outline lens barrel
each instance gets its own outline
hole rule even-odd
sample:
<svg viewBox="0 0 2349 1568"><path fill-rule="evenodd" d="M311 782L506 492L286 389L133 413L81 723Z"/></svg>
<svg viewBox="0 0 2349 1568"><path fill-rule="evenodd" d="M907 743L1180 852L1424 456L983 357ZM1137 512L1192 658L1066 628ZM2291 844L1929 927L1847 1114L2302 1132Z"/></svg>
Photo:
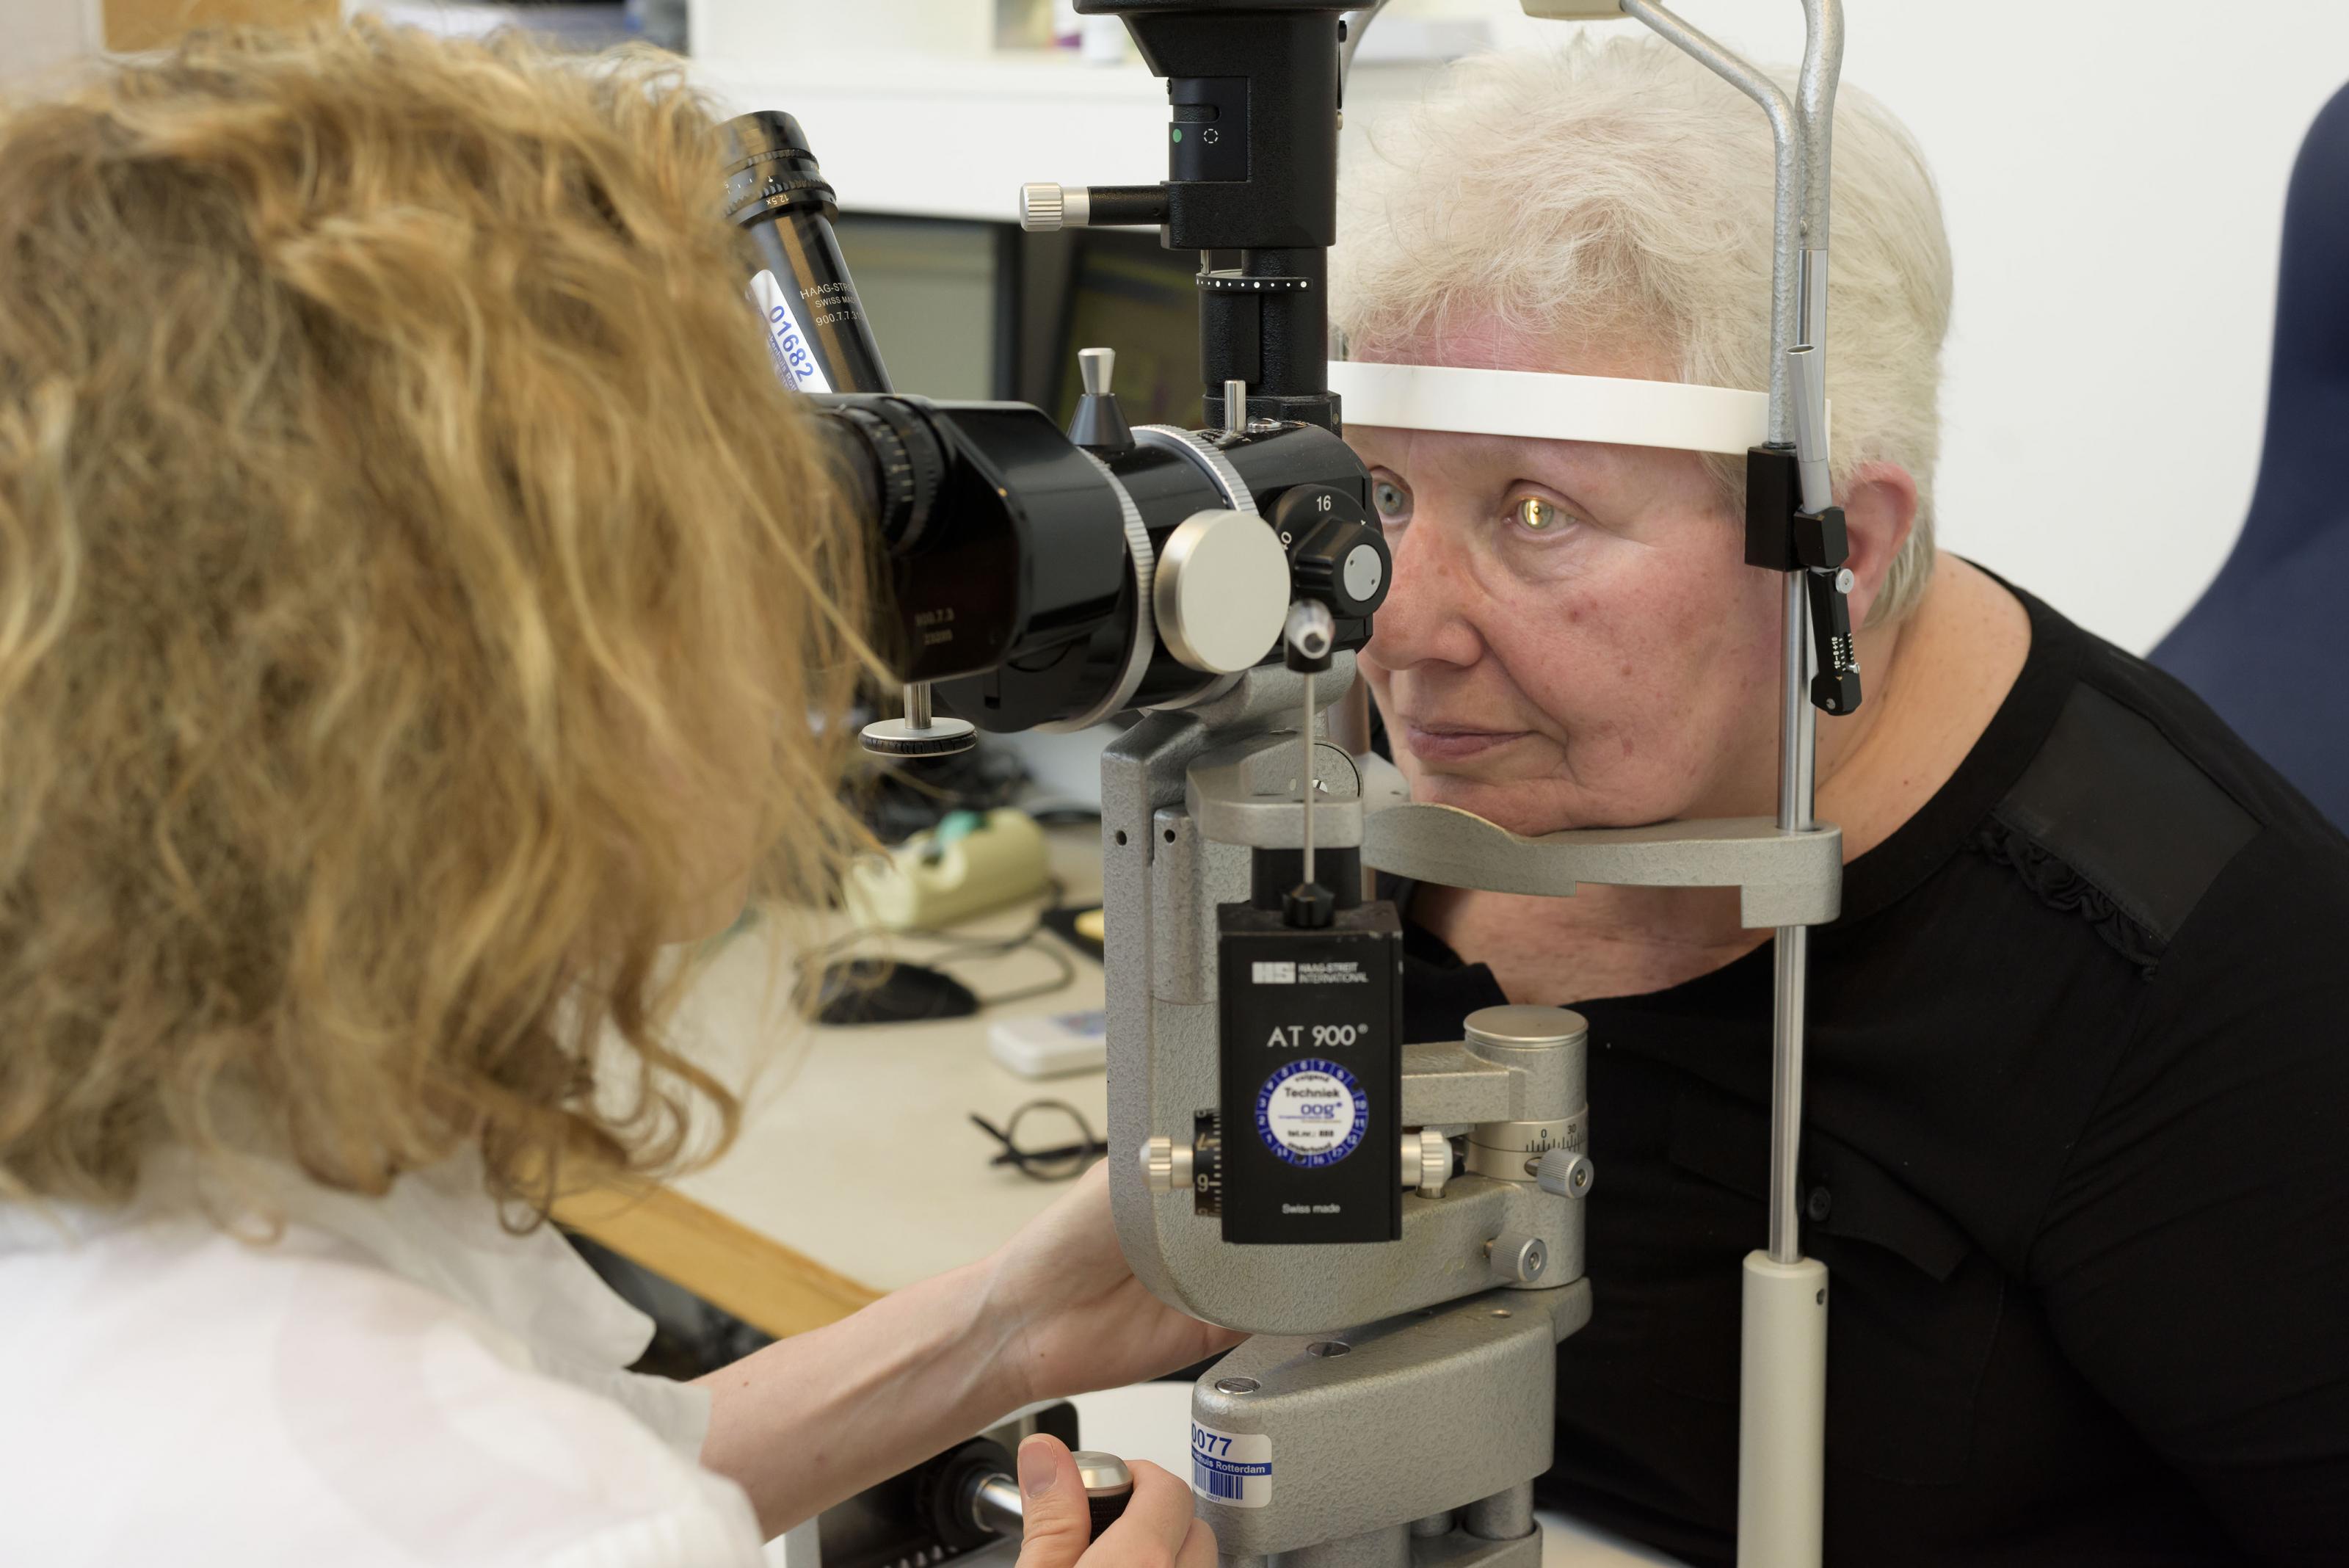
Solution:
<svg viewBox="0 0 2349 1568"><path fill-rule="evenodd" d="M748 232L761 265L750 280L750 293L765 319L779 375L791 389L810 394L889 391L889 379L833 230L837 202L796 119L780 111L759 111L727 121L730 153L724 201L729 220Z"/></svg>
<svg viewBox="0 0 2349 1568"><path fill-rule="evenodd" d="M1289 557L1298 582L1332 512L1367 526L1369 476L1360 462L1318 418L1198 438L1171 432L1099 457L1080 446L1039 410L1019 403L938 401L893 393L832 228L835 199L793 117L771 110L732 119L725 212L756 245L760 267L750 282L781 380L809 396L818 432L849 501L885 549L891 617L878 637L900 680L932 687L937 711L1000 733L1095 722L1115 709L1181 705L1222 689L1229 678L1183 661L1154 629L1151 587L1160 554L1191 518L1254 506ZM1356 649L1368 639L1372 602L1334 603L1336 647Z"/></svg>

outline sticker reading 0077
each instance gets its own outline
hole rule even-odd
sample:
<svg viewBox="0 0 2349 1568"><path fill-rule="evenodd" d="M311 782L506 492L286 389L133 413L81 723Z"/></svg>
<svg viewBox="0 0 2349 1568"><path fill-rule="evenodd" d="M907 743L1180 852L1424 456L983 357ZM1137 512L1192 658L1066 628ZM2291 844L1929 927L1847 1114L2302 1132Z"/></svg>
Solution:
<svg viewBox="0 0 2349 1568"><path fill-rule="evenodd" d="M1353 1074L1339 1062L1308 1056L1286 1063L1275 1071L1260 1091L1256 1106L1256 1126L1268 1148L1284 1162L1305 1168L1323 1168L1349 1156L1361 1143L1369 1120L1361 1085Z"/></svg>
<svg viewBox="0 0 2349 1568"><path fill-rule="evenodd" d="M1267 1435L1227 1433L1194 1422L1192 1426L1193 1485L1195 1492L1209 1500L1233 1506L1254 1508L1268 1506L1273 1495L1272 1438Z"/></svg>

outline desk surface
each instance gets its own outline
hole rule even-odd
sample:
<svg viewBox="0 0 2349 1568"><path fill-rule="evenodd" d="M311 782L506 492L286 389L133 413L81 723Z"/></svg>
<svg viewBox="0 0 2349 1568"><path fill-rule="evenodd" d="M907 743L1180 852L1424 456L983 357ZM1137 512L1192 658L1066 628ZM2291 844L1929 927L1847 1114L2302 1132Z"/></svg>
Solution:
<svg viewBox="0 0 2349 1568"><path fill-rule="evenodd" d="M1100 1070L1047 1079L1025 1079L999 1065L987 1046L989 1024L1003 1018L1100 1008L1104 995L1101 966L1079 954L1072 983L1045 995L987 1009L975 1017L916 1024L812 1028L792 1016L790 950L753 930L731 939L712 961L678 1023L681 1040L727 1082L748 1085L737 1140L717 1161L642 1200L595 1195L564 1202L559 1217L771 1333L797 1332L833 1320L877 1295L987 1255L1065 1189L988 1163L1000 1147L968 1120L974 1111L1000 1125L1030 1099L1058 1098L1078 1109L1098 1136L1105 1131L1106 1078ZM1101 882L1097 829L1054 829L1049 836L1053 869L1072 903L1097 899ZM1050 959L1031 950L956 963L954 972L983 995L1022 989L1054 973ZM1034 900L959 926L957 936L1017 933L1034 919ZM936 942L877 939L864 948L919 961Z"/></svg>

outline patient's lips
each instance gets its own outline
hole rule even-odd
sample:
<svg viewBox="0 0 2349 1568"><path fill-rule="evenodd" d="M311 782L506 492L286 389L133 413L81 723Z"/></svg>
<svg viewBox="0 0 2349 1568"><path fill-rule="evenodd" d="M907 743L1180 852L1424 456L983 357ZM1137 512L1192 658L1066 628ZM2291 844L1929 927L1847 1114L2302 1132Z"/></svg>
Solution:
<svg viewBox="0 0 2349 1568"><path fill-rule="evenodd" d="M1433 720L1415 721L1405 719L1402 725L1403 738L1413 754L1423 762L1458 762L1482 756L1524 739L1529 732L1489 730Z"/></svg>

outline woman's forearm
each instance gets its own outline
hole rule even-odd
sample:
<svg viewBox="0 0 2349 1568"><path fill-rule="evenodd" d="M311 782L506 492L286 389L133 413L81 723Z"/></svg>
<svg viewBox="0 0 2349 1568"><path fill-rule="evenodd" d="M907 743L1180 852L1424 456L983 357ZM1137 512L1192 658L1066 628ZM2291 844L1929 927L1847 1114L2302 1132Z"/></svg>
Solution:
<svg viewBox="0 0 2349 1568"><path fill-rule="evenodd" d="M705 1467L736 1480L747 1492L769 1538L977 1432L1021 1402L1014 1357L1004 1355L989 1325L986 1265L952 1272L894 1293L833 1324L779 1342L697 1382L712 1395L711 1420L700 1458Z"/></svg>

